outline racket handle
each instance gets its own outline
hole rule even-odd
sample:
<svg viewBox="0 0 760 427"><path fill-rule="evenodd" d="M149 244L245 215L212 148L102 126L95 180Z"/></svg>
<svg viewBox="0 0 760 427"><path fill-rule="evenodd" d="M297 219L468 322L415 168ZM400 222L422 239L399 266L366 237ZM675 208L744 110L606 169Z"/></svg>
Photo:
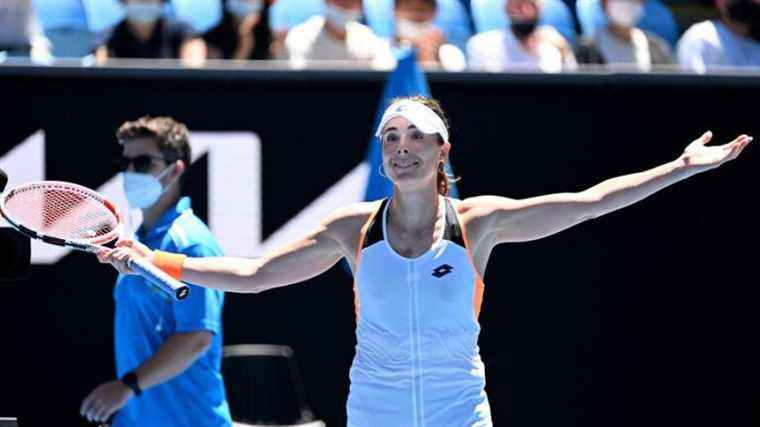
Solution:
<svg viewBox="0 0 760 427"><path fill-rule="evenodd" d="M143 260L131 260L129 267L133 270L149 280L159 288L170 296L177 302L188 296L190 290L187 285L175 279L151 263Z"/></svg>

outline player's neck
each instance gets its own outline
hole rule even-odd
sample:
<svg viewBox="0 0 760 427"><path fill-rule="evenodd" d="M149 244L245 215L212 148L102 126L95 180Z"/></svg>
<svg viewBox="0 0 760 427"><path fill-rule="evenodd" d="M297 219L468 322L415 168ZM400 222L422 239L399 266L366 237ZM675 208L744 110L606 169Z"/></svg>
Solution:
<svg viewBox="0 0 760 427"><path fill-rule="evenodd" d="M141 226L145 232L152 229L158 219L169 209L175 206L179 199L179 193L173 189L166 192L155 204L148 208L142 210L143 215L142 224Z"/></svg>
<svg viewBox="0 0 760 427"><path fill-rule="evenodd" d="M430 189L415 191L402 192L398 191L394 192L389 209L391 220L396 226L407 230L425 228L436 222L439 206L439 195L435 189L431 187Z"/></svg>

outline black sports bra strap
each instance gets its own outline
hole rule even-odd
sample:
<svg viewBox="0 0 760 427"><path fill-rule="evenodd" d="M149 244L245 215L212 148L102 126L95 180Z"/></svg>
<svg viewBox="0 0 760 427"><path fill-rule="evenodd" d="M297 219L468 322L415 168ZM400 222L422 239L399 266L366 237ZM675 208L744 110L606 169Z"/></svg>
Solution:
<svg viewBox="0 0 760 427"><path fill-rule="evenodd" d="M465 248L465 245L460 224L454 207L449 198L445 197L446 209L446 221L444 234L443 238L461 246Z"/></svg>
<svg viewBox="0 0 760 427"><path fill-rule="evenodd" d="M372 218L365 235L364 242L361 248L365 248L373 244L383 240L382 221L383 212L387 204L389 199L385 198L380 205L377 211Z"/></svg>

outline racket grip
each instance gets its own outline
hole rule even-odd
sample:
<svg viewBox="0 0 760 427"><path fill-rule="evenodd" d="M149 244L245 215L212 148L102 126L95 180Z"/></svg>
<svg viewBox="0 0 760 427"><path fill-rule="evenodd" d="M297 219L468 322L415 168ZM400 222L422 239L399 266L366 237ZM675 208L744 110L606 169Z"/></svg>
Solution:
<svg viewBox="0 0 760 427"><path fill-rule="evenodd" d="M185 298L189 293L189 287L185 284L175 279L151 263L140 259L136 260L132 259L129 266L133 270L149 280L160 289L172 297L175 301L179 301Z"/></svg>

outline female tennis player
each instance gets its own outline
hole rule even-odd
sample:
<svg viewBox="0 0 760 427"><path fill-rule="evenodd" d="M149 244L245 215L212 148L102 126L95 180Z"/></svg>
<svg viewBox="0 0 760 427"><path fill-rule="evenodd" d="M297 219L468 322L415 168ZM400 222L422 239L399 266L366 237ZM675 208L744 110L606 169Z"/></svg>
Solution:
<svg viewBox="0 0 760 427"><path fill-rule="evenodd" d="M485 375L477 344L479 332L478 316L483 294L482 278L492 249L498 244L539 239L632 204L672 184L736 158L753 138L743 134L726 145L707 147L712 133L708 132L687 146L679 158L646 171L614 178L577 193L560 193L519 200L496 196L482 196L459 200L447 198L449 181L443 168L451 147L447 122L438 102L429 98L415 97L394 101L386 111L376 132L382 143L382 174L393 182L393 196L389 199L355 204L336 210L308 235L258 259L222 258L192 258L150 250L133 240L121 240L115 249L100 252L100 262L109 262L124 274L132 273L125 262L131 258L145 258L180 280L232 292L253 293L309 280L346 257L354 272L357 347L350 373L351 386L347 404L348 426L488 426L492 424L485 388Z"/></svg>

